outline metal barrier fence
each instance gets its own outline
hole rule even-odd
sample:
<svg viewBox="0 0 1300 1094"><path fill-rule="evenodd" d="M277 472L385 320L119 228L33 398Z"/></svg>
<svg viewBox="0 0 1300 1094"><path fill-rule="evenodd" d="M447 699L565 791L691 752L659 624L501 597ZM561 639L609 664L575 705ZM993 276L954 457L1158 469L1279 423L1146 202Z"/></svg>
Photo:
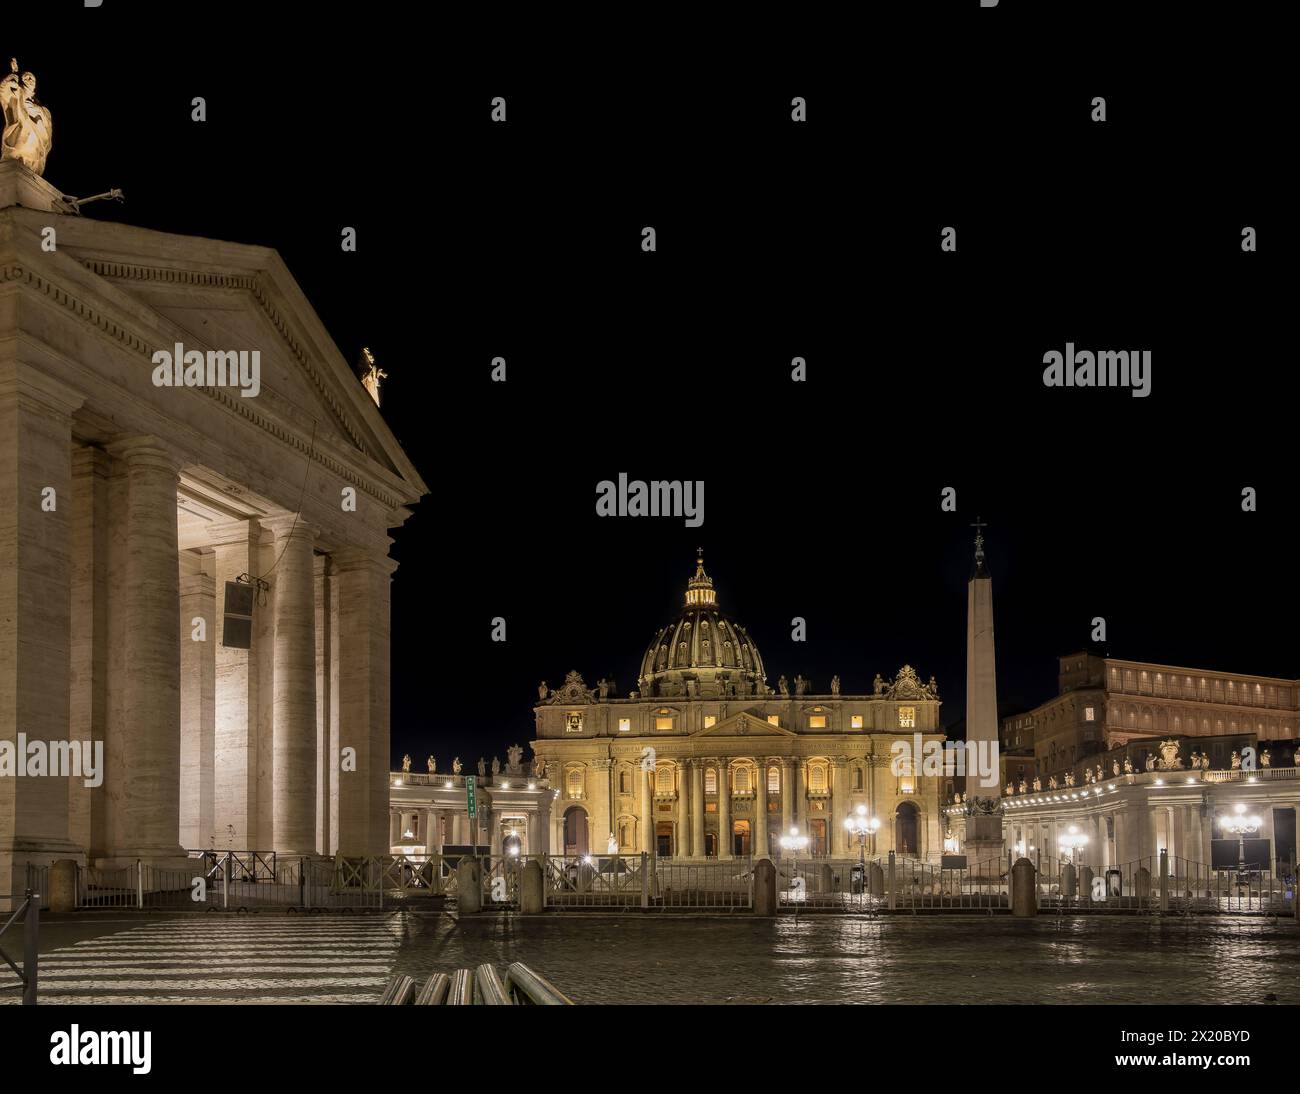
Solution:
<svg viewBox="0 0 1300 1094"><path fill-rule="evenodd" d="M49 865L38 865L29 863L26 868L26 890L39 901L40 908L44 910L49 908Z"/></svg>
<svg viewBox="0 0 1300 1094"><path fill-rule="evenodd" d="M542 856L545 906L552 908L603 908L665 910L686 909L715 910L747 910L753 907L753 865L750 857L695 863L658 860L644 854L568 856Z"/></svg>
<svg viewBox="0 0 1300 1094"><path fill-rule="evenodd" d="M777 861L778 907L793 910L823 910L852 912L989 910L1009 907L1006 862L994 859L954 870L911 857L891 856L856 862L786 859Z"/></svg>
<svg viewBox="0 0 1300 1094"><path fill-rule="evenodd" d="M18 978L18 985L22 990L22 1005L36 1005L38 1001L38 966L41 895L28 889L23 900L0 928L0 940L5 933L21 916L24 922L23 943L23 964L21 970L1 947L0 957Z"/></svg>

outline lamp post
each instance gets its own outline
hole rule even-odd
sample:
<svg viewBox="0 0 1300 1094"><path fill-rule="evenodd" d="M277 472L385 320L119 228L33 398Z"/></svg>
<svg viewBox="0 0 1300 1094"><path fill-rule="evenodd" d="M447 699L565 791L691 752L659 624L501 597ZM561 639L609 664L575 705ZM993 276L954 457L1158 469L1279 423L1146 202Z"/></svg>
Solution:
<svg viewBox="0 0 1300 1094"><path fill-rule="evenodd" d="M1058 838L1058 846L1070 853L1070 863L1077 865L1075 852L1082 850L1090 842L1087 834L1081 832L1076 825L1070 825L1067 832Z"/></svg>
<svg viewBox="0 0 1300 1094"><path fill-rule="evenodd" d="M790 855L797 859L798 854L806 850L809 843L808 836L800 834L798 826L792 826L787 834L781 836L779 841L783 856ZM792 862L790 873L790 888L793 889L793 884L797 863Z"/></svg>
<svg viewBox="0 0 1300 1094"><path fill-rule="evenodd" d="M1245 866L1244 857L1244 839L1249 834L1253 834L1259 830L1262 824L1262 820L1258 815L1246 813L1246 806L1239 802L1234 808L1234 813L1219 819L1220 826L1225 832L1238 837L1238 873L1242 872Z"/></svg>
<svg viewBox="0 0 1300 1094"><path fill-rule="evenodd" d="M847 831L858 838L860 847L860 866L865 868L865 850L866 838L869 834L872 838L873 856L875 834L881 823L878 817L868 817L868 810L865 804L859 804L851 815L845 819L844 824Z"/></svg>

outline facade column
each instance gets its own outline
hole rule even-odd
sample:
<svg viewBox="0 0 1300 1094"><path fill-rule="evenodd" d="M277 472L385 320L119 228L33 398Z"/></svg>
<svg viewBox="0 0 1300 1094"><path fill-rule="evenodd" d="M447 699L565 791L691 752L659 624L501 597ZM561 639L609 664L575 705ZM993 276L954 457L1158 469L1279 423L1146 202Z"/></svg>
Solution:
<svg viewBox="0 0 1300 1094"><path fill-rule="evenodd" d="M794 822L800 826L803 835L812 836L807 821L806 774L803 758L794 758L794 773L793 781L794 789L794 799L792 805L794 816Z"/></svg>
<svg viewBox="0 0 1300 1094"><path fill-rule="evenodd" d="M215 649L220 637L216 632L215 586L211 568L214 556L210 550L202 558L209 569L180 577L181 767L180 809L181 817L180 841L187 850L215 848L217 844L214 824L215 752Z"/></svg>
<svg viewBox="0 0 1300 1094"><path fill-rule="evenodd" d="M71 535L72 539L72 587L70 691L70 737L104 751L108 716L109 671L108 596L109 486L112 461L102 449L88 446L75 449L72 459ZM104 855L107 795L103 787L86 787L83 780L69 779L69 838L92 862Z"/></svg>
<svg viewBox="0 0 1300 1094"><path fill-rule="evenodd" d="M354 749L355 769L340 766L338 853L353 856L385 854L384 837L387 811L390 757L389 694L389 625L391 576L397 564L383 554L358 548L346 548L332 553L332 566L337 572L336 596L331 606L337 618L337 641L332 652L337 681L337 701L331 710L331 718L338 727L340 750ZM478 835L466 824L467 843Z"/></svg>
<svg viewBox="0 0 1300 1094"><path fill-rule="evenodd" d="M214 819L213 823L218 849L251 850L265 849L257 830L258 665L252 650L225 645L226 585L258 571L260 528L256 521L240 520L210 527L207 531L213 546L214 572ZM253 614L266 610L254 598Z"/></svg>
<svg viewBox="0 0 1300 1094"><path fill-rule="evenodd" d="M1143 802L1143 808L1145 815L1143 829L1145 836L1143 855L1154 859L1158 857L1158 809L1148 801Z"/></svg>
<svg viewBox="0 0 1300 1094"><path fill-rule="evenodd" d="M1116 866L1124 866L1131 862L1135 856L1131 854L1128 837L1128 826L1126 812L1122 809L1117 809L1113 816L1115 839Z"/></svg>
<svg viewBox="0 0 1300 1094"><path fill-rule="evenodd" d="M782 835L788 835L793 822L793 805L794 793L793 789L794 769L794 761L788 758L782 758L778 761L780 766L781 787L780 791L781 799Z"/></svg>
<svg viewBox="0 0 1300 1094"><path fill-rule="evenodd" d="M328 556L320 555L313 558L316 721L316 853L325 856L332 856L336 848L337 821L338 761L338 741L332 738L332 720L330 714L333 702L334 680L331 671L333 634L331 606L333 583Z"/></svg>
<svg viewBox="0 0 1300 1094"><path fill-rule="evenodd" d="M768 774L769 760L760 756L758 760L758 786L756 787L754 812L755 816L752 849L755 858L770 857L768 822Z"/></svg>
<svg viewBox="0 0 1300 1094"><path fill-rule="evenodd" d="M122 585L114 591L120 599L125 647L122 652L121 708L124 713L123 732L109 735L109 767L116 772L110 783L111 865L128 865L142 859L159 865L188 862L180 845L180 695L179 564L177 521L178 460L153 437L131 437L114 442L109 451L126 465L126 494Z"/></svg>
<svg viewBox="0 0 1300 1094"><path fill-rule="evenodd" d="M311 855L317 849L317 768L315 571L313 555L315 532L296 515L283 515L266 522L275 536L275 569L270 578L274 603L273 739L273 824L272 849L280 854Z"/></svg>
<svg viewBox="0 0 1300 1094"><path fill-rule="evenodd" d="M684 858L690 854L688 808L688 783L689 775L685 761L678 761L675 784L677 796L676 823L675 832L676 836L675 857Z"/></svg>
<svg viewBox="0 0 1300 1094"><path fill-rule="evenodd" d="M73 509L71 416L83 399L31 366L10 360L0 365L0 594L0 736L17 752L20 732L30 741L63 742L69 738L71 630L72 548L70 516ZM27 862L48 863L59 857L80 858L84 851L69 839L69 779L45 777L0 777L0 910L17 905L25 891ZM174 535L175 501L171 511Z"/></svg>
<svg viewBox="0 0 1300 1094"><path fill-rule="evenodd" d="M730 781L729 758L724 756L718 758L717 771L717 795L719 832L718 845L718 859L731 859L733 855L733 837L730 810Z"/></svg>
<svg viewBox="0 0 1300 1094"><path fill-rule="evenodd" d="M612 760L602 758L593 761L587 781L587 790L590 800L588 843L590 854L603 854L607 852L608 840L613 830L610 803L610 776Z"/></svg>
<svg viewBox="0 0 1300 1094"><path fill-rule="evenodd" d="M693 857L703 859L706 853L704 819L704 761L693 758L690 763L692 844L691 851Z"/></svg>

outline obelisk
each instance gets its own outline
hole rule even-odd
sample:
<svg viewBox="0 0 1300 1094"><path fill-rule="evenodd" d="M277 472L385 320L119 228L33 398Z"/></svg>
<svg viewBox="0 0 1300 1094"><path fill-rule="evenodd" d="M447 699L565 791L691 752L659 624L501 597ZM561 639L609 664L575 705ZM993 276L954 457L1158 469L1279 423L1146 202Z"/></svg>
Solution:
<svg viewBox="0 0 1300 1094"><path fill-rule="evenodd" d="M998 730L991 574L986 567L981 523L977 516L973 573L968 583L966 720L966 767L964 794L969 806L966 821L965 851L970 864L1003 855L1002 817L999 804L1001 779L998 761ZM994 810L987 813L980 809L981 803ZM981 765L989 774L981 776Z"/></svg>

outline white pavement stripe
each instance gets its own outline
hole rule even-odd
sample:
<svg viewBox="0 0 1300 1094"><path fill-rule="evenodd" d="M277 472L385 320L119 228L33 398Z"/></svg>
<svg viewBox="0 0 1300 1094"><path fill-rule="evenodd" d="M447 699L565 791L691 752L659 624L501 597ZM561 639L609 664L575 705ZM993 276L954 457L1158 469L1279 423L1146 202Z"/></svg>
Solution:
<svg viewBox="0 0 1300 1094"><path fill-rule="evenodd" d="M124 995L61 995L42 999L42 1004L62 1005L95 1004L168 1005L215 1004L228 1005L343 1004L372 1004L382 996L382 991L363 993L315 993L300 995L277 995L250 997L245 994L218 996L209 995L153 996L136 994ZM19 1005L22 998L16 995L12 998L0 996L0 1005Z"/></svg>
<svg viewBox="0 0 1300 1094"><path fill-rule="evenodd" d="M317 968L305 968L296 963L259 964L256 968L208 968L197 970L190 964L150 965L131 963L109 966L97 962L92 968L82 965L51 968L41 961L40 968L40 981L93 974L107 977L150 974L167 975L194 975L199 971L215 974L258 976L269 973L286 973L307 976L334 976L340 967L336 964ZM342 966L350 971L377 975L390 968L390 962L361 962Z"/></svg>
<svg viewBox="0 0 1300 1094"><path fill-rule="evenodd" d="M109 958L97 958L93 963L95 968L168 966L188 962L188 956L170 957L160 956L123 958L116 956ZM332 967L338 963L338 957L285 957L276 955L265 957L267 961L289 962L302 966ZM80 968L91 963L53 955L40 957L39 969ZM210 958L204 960L204 968L225 966L241 968L248 967L244 959ZM348 955L354 964L361 963L384 964L392 954L370 956ZM3 971L9 975L14 975L5 967Z"/></svg>
<svg viewBox="0 0 1300 1094"><path fill-rule="evenodd" d="M246 991L279 988L319 988L323 982L317 979L297 978L212 978L160 981L156 979L124 979L98 978L76 981L63 981L55 988L39 987L42 998L48 990L93 990L97 988L124 990L157 990L163 987L178 990L217 990L223 988ZM388 976L336 973L336 979L347 981L348 988L369 985L383 986L388 982Z"/></svg>

